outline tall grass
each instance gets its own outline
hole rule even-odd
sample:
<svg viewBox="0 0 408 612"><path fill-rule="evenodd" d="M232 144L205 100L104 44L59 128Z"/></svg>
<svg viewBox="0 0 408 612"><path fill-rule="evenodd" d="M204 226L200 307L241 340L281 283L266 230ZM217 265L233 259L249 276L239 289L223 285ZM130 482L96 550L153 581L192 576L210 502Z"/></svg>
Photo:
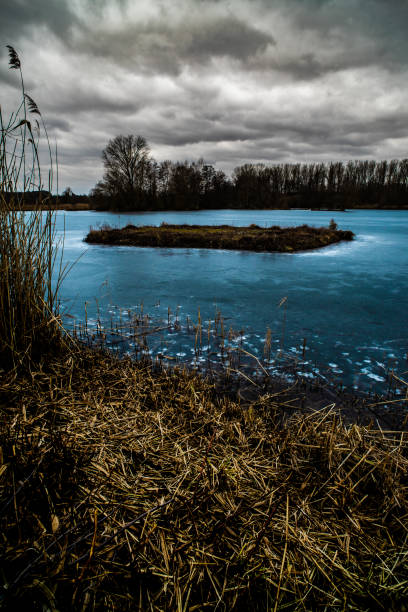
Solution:
<svg viewBox="0 0 408 612"><path fill-rule="evenodd" d="M26 93L20 59L13 47L9 46L9 67L19 72L21 88L21 99L7 119L0 108L0 354L0 368L8 370L37 361L47 352L61 342L62 337L58 314L58 291L63 275L61 265L53 283L53 274L58 252L56 243L55 210L42 211L42 205L50 205L53 175L53 158L47 132L39 108L32 98ZM40 146L43 131L45 137L47 154L49 159L46 192L40 164ZM24 213L24 206L27 201L34 202L34 210Z"/></svg>

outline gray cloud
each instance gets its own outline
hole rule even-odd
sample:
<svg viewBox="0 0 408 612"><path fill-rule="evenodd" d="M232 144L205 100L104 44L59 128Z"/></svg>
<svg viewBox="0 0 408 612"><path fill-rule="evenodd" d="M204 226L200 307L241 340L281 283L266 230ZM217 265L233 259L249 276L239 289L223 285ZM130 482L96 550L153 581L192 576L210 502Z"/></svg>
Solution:
<svg viewBox="0 0 408 612"><path fill-rule="evenodd" d="M6 67L7 65L5 62L4 65L0 65L0 81L3 85L4 86L6 85L13 88L14 89L18 89L19 87L19 83L14 77L11 71Z"/></svg>
<svg viewBox="0 0 408 612"><path fill-rule="evenodd" d="M6 7L1 8L0 31L0 39L6 44L16 45L22 39L29 35L33 27L45 27L50 31L63 38L68 37L72 27L79 24L78 18L72 10L72 3L68 0L59 0L55 2L51 0L20 0L12 2L8 2Z"/></svg>
<svg viewBox="0 0 408 612"><path fill-rule="evenodd" d="M74 3L63 0L21 0L0 9L0 41L16 46L22 59L27 88L43 111L52 140L58 140L61 187L69 183L74 190L87 192L102 175L101 151L109 139L120 133L143 134L148 140L156 159L192 159L202 156L228 172L244 162L316 161L332 159L406 157L408 148L408 113L405 106L408 95L407 39L408 3L404 0L365 0L235 0L79 0ZM18 97L18 73L7 69L7 49L0 50L1 108L12 108Z"/></svg>
<svg viewBox="0 0 408 612"><path fill-rule="evenodd" d="M93 113L96 122L100 113L110 113L127 115L135 112L140 108L141 104L138 100L122 100L115 96L115 92L106 92L105 96L102 91L93 90L85 91L87 90L77 88L74 95L67 99L62 96L56 98L51 105L55 112L62 108L64 109L64 114L73 118L76 114L89 111Z"/></svg>
<svg viewBox="0 0 408 612"><path fill-rule="evenodd" d="M49 130L63 132L67 132L71 131L71 127L70 123L67 120L57 117L54 116L49 119L47 119L46 124L47 129Z"/></svg>
<svg viewBox="0 0 408 612"><path fill-rule="evenodd" d="M271 35L254 28L231 15L220 18L205 18L199 23L188 17L174 24L167 24L165 19L151 23L126 25L118 36L117 31L106 26L101 27L98 31L98 36L90 36L89 30L85 30L75 42L76 47L84 53L104 57L131 70L137 69L148 72L178 74L188 65L207 63L212 59L227 57L244 62L264 51L268 45L274 45L275 41Z"/></svg>
<svg viewBox="0 0 408 612"><path fill-rule="evenodd" d="M306 0L302 2L295 0L288 0L284 7L285 12L299 30L314 32L318 38L335 42L347 42L349 46L343 46L339 49L340 53L340 60L348 57L353 64L353 55L358 62L361 58L354 54L359 48L365 61L386 65L390 68L394 66L406 66L406 57L408 49L408 39L406 35L406 29L408 22L408 4L403 0L391 0L387 2L380 0L366 0L360 3L353 0ZM375 52L371 59L368 54L364 53L364 46L367 50L367 42L369 48Z"/></svg>

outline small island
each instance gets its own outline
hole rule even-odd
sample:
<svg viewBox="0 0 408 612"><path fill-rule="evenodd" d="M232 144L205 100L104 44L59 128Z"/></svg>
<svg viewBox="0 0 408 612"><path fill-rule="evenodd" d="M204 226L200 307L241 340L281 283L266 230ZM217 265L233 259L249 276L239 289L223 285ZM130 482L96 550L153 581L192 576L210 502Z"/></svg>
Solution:
<svg viewBox="0 0 408 612"><path fill-rule="evenodd" d="M275 226L264 228L253 224L247 227L236 227L227 225L215 226L193 225L171 225L163 223L159 226L142 226L128 225L121 229L104 226L98 229L91 229L84 241L93 244L124 246L153 247L180 248L199 248L244 250L262 252L292 252L319 248L345 240L353 240L354 234L350 231L337 229L337 225L332 221L328 227L317 228L304 225L296 227L285 227Z"/></svg>

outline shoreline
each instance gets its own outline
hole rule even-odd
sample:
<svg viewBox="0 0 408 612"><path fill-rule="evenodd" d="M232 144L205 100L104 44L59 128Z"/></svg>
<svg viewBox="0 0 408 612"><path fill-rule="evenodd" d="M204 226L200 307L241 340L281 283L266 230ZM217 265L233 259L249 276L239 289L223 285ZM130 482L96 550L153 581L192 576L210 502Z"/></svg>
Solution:
<svg viewBox="0 0 408 612"><path fill-rule="evenodd" d="M165 329L191 336L193 342L197 332L193 321L190 328L182 326L181 322L167 321L155 322L152 327L144 328L144 322L139 320L135 327L118 330L111 336L107 327L84 328L80 325L71 332L80 345L92 351L104 351L114 359L129 360L136 365L142 362L153 368L163 369L169 373L180 370L199 376L213 384L217 391L245 405L265 394L276 393L277 389L294 390L289 395L296 400L297 409L306 412L334 403L347 424L368 425L374 418L379 426L386 429L399 429L408 423L408 406L405 399L407 382L400 379L390 369L386 374L382 388L374 389L361 385L348 384L328 371L323 375L317 370L310 368L298 357L293 361L293 355L280 349L278 357L264 359L237 346L224 345L225 337L217 335L208 340L210 352L203 350L200 340L196 339L195 354L189 358L179 357L176 352L155 352L150 349L150 341ZM130 348L129 341L137 339L137 348ZM203 337L207 338L208 329L202 329ZM222 354L215 356L219 348L223 344Z"/></svg>
<svg viewBox="0 0 408 612"><path fill-rule="evenodd" d="M45 210L68 211L79 212L88 210L94 212L104 212L116 214L157 213L181 213L186 212L190 213L208 211L233 210L238 212L241 211L281 211L285 212L296 211L326 212L335 213L347 213L360 210L369 211L408 211L408 205L403 207L383 206L364 206L340 208L297 207L247 208L233 208L229 207L213 208L185 208L181 209L175 208L149 208L137 209L103 208L97 206L93 206L91 202L80 202L78 203L62 203L46 205L39 205L26 204L21 206L21 210L28 211L38 210L38 208Z"/></svg>

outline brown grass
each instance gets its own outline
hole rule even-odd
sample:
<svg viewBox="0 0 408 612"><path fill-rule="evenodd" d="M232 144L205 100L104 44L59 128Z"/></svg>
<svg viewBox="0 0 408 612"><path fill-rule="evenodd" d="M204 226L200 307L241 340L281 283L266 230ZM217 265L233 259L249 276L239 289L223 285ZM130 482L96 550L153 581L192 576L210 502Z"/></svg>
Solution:
<svg viewBox="0 0 408 612"><path fill-rule="evenodd" d="M1 507L3 606L12 609L19 607L58 609L149 610L267 610L281 609L364 610L371 609L400 610L408 594L408 445L407 432L388 432L344 423L334 404L302 415L294 409L303 402L285 391L261 396L245 406L214 391L214 386L196 374L179 371L154 371L151 364L117 360L105 354L80 350L65 363L57 360L47 368L15 381L3 376L0 381L1 435Z"/></svg>
<svg viewBox="0 0 408 612"><path fill-rule="evenodd" d="M91 230L85 238L85 242L103 244L160 247L210 248L215 249L234 249L255 251L288 252L318 248L344 240L353 240L354 234L350 231L339 230L334 226L327 228L316 228L305 225L297 227L283 228L276 226L264 228L254 225L247 227L218 226L180 225L163 224L159 227L151 226L137 227L133 225L129 225L121 229L114 229L106 226L97 230Z"/></svg>
<svg viewBox="0 0 408 612"><path fill-rule="evenodd" d="M40 139L40 124L36 118L42 116L35 102L25 91L20 59L14 48L8 45L11 68L19 71L21 87L21 101L7 119L0 108L0 367L7 370L23 366L30 367L31 361L41 360L49 350L61 350L63 342L58 312L58 290L64 274L56 247L55 216L50 206L50 200L46 198L43 204L51 210L43 213L40 202L30 213L25 213L25 203L34 194L45 193L39 159L41 154ZM48 193L52 187L53 159L44 122L42 122L49 156Z"/></svg>

